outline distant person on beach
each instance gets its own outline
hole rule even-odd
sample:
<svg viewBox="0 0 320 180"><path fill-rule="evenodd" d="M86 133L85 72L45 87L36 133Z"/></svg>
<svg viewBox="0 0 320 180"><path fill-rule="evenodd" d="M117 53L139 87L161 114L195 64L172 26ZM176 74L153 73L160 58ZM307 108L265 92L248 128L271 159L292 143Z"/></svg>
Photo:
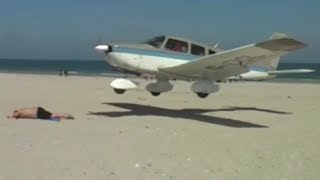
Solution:
<svg viewBox="0 0 320 180"><path fill-rule="evenodd" d="M64 74L66 78L69 74L68 71L69 70L64 70Z"/></svg>
<svg viewBox="0 0 320 180"><path fill-rule="evenodd" d="M69 119L74 120L74 118L72 115L65 113L58 113L50 112L41 107L32 107L30 108L25 108L19 109L14 111L12 115L8 115L7 118L13 118L20 119L18 118L33 119L37 119L54 120Z"/></svg>
<svg viewBox="0 0 320 180"><path fill-rule="evenodd" d="M63 74L63 70L59 70L59 76L62 76Z"/></svg>
<svg viewBox="0 0 320 180"><path fill-rule="evenodd" d="M59 76L63 76L63 74L66 78L69 74L68 70L59 70Z"/></svg>

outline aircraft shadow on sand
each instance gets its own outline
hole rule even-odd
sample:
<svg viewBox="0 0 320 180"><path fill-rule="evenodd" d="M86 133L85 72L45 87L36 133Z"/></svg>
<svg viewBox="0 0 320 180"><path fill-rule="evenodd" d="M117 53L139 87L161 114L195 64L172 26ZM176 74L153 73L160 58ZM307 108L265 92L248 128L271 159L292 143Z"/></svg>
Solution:
<svg viewBox="0 0 320 180"><path fill-rule="evenodd" d="M232 111L257 111L270 113L281 114L291 114L293 113L271 110L267 109L263 109L252 107L240 107L232 106L224 108L216 109L170 109L152 106L129 103L103 103L101 104L109 105L129 110L130 111L121 111L99 112L89 112L88 115L106 116L111 117L134 116L147 116L149 115L176 118L180 118L192 120L226 126L238 128L267 128L268 126L232 119L228 118L218 117L206 115L201 113L213 112Z"/></svg>

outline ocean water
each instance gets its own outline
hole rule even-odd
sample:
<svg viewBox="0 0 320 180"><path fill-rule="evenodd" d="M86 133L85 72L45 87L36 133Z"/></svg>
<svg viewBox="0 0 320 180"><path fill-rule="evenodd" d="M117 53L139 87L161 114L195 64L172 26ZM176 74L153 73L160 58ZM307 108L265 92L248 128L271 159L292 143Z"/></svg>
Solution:
<svg viewBox="0 0 320 180"><path fill-rule="evenodd" d="M66 70L72 74L76 75L91 76L96 76L108 74L116 74L114 75L120 74L119 72L112 70L110 66L102 60L101 61L95 60L77 61L79 60L34 60L12 59L0 59L0 73L14 73L37 74L44 74L59 75L60 70Z"/></svg>
<svg viewBox="0 0 320 180"><path fill-rule="evenodd" d="M111 69L109 65L102 60L88 60L84 61L72 60L34 60L12 59L0 59L0 73L14 73L37 74L44 74L59 75L59 70L68 70L72 75L89 76L123 76L123 74L117 71ZM280 63L278 70L287 69L313 69L317 72L298 74L282 75L278 75L273 81L311 81L320 83L320 63Z"/></svg>

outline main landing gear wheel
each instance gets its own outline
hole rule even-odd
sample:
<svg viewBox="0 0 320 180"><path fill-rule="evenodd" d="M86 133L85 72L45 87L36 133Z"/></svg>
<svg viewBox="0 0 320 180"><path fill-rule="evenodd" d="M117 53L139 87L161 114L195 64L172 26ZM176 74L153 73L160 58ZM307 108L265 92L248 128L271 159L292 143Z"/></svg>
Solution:
<svg viewBox="0 0 320 180"><path fill-rule="evenodd" d="M118 94L122 94L127 90L121 89L114 89L114 91Z"/></svg>
<svg viewBox="0 0 320 180"><path fill-rule="evenodd" d="M159 96L161 93L162 92L149 92L154 96Z"/></svg>
<svg viewBox="0 0 320 180"><path fill-rule="evenodd" d="M210 94L206 93L199 93L201 92L197 93L198 97L203 98L205 98Z"/></svg>

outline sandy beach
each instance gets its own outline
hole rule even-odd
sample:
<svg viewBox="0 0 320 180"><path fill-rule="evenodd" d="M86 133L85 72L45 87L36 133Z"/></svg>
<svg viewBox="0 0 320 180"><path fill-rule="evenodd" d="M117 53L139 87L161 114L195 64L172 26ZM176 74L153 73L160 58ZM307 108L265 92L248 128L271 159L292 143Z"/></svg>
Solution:
<svg viewBox="0 0 320 180"><path fill-rule="evenodd" d="M141 81L138 89L129 91L122 95L116 95L109 86L112 79L105 77L63 77L44 75L0 74L0 118L0 180L46 180L119 179L123 180L162 179L256 179L267 180L274 179L285 180L320 179L320 84L273 83L261 82L222 84L219 92L203 100L190 91L190 82L173 82L174 90L154 98L144 88L148 81ZM43 120L15 120L6 118L15 108L41 106L52 111L72 113L76 120L56 122Z"/></svg>

